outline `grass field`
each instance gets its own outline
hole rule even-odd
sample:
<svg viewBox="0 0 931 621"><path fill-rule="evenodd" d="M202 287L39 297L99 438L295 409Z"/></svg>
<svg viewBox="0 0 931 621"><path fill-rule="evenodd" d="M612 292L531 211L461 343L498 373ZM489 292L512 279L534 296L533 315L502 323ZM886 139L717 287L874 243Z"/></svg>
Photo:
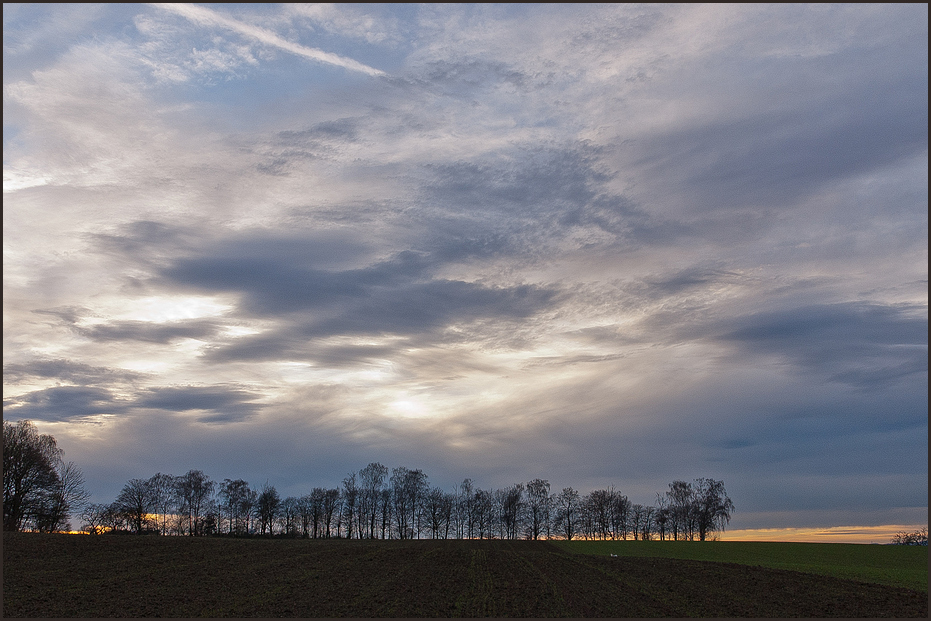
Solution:
<svg viewBox="0 0 931 621"><path fill-rule="evenodd" d="M600 555L614 554L630 557L656 557L734 563L778 569L783 569L901 587L928 592L928 547L906 546L824 543L757 542L617 541L562 541L556 543L565 550L577 553Z"/></svg>
<svg viewBox="0 0 931 621"><path fill-rule="evenodd" d="M13 617L729 617L928 617L927 592L766 567L662 557L574 553L555 543L523 541L366 541L50 535L3 533L3 617Z"/></svg>

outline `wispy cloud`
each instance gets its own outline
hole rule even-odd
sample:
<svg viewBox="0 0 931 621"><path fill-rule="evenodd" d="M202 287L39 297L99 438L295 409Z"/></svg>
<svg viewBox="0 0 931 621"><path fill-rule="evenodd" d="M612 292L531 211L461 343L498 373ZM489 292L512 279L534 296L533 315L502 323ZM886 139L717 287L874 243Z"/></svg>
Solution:
<svg viewBox="0 0 931 621"><path fill-rule="evenodd" d="M223 27L253 39L263 44L271 46L314 61L329 64L364 73L371 76L385 76L384 72L368 66L351 59L321 50L300 45L284 39L273 32L263 28L243 23L201 6L192 4L158 3L151 3L152 6L176 13L195 23L205 26Z"/></svg>

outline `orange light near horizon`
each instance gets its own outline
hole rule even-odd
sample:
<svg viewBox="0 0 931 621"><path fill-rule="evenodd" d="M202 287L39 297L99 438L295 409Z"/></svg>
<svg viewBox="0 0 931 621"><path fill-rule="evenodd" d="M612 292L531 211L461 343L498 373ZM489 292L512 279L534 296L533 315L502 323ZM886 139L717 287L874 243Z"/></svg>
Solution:
<svg viewBox="0 0 931 621"><path fill-rule="evenodd" d="M891 543L894 535L901 532L913 532L923 528L927 528L927 525L882 525L880 526L842 526L819 528L788 528L750 529L727 531L719 537L721 541L752 541L797 542L828 543L885 544Z"/></svg>

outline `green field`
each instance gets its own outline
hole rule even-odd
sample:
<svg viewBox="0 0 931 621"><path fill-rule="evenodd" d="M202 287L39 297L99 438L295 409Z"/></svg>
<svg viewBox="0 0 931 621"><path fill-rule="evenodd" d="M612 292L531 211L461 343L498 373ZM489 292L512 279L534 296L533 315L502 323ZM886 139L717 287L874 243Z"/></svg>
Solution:
<svg viewBox="0 0 931 621"><path fill-rule="evenodd" d="M627 557L653 557L734 563L746 565L803 572L900 587L928 592L928 547L908 546L826 543L758 542L632 541L561 541L556 543L564 549L577 553L600 555L616 554Z"/></svg>

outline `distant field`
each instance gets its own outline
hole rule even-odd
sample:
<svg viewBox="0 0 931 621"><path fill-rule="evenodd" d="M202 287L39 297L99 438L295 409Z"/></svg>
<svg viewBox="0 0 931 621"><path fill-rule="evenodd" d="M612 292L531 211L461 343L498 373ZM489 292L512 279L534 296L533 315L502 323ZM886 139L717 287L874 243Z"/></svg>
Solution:
<svg viewBox="0 0 931 621"><path fill-rule="evenodd" d="M598 555L616 554L631 557L655 557L735 563L746 565L790 570L908 588L928 592L928 547L830 543L749 542L623 541L561 541L556 544L571 552Z"/></svg>
<svg viewBox="0 0 931 621"><path fill-rule="evenodd" d="M3 617L678 617L928 617L927 592L770 568L684 559L571 553L563 546L547 542L467 541L249 540L210 538L51 535L3 533ZM706 544L711 549L725 542Z"/></svg>

